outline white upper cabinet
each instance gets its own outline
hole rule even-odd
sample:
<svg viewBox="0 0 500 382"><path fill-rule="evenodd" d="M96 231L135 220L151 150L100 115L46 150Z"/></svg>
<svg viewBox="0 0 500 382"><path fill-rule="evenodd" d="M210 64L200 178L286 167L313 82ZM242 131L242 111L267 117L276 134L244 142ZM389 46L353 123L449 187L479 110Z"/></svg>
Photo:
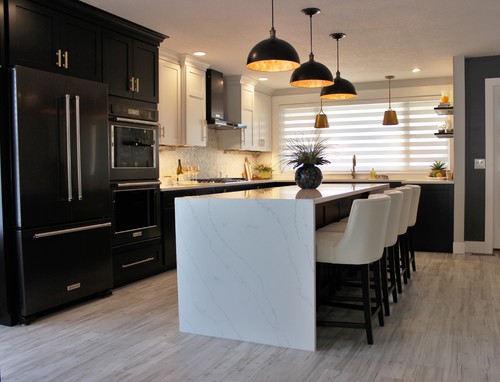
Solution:
<svg viewBox="0 0 500 382"><path fill-rule="evenodd" d="M206 111L206 88L205 77L206 67L183 56L179 61L162 57L160 61L159 92L160 144L176 146L206 146L207 142Z"/></svg>
<svg viewBox="0 0 500 382"><path fill-rule="evenodd" d="M272 102L271 95L259 91L255 91L254 96L255 105L254 112L254 142L256 147L255 150L260 151L271 151L272 149L271 141L272 109Z"/></svg>
<svg viewBox="0 0 500 382"><path fill-rule="evenodd" d="M177 63L168 61L162 58L159 61L159 120L160 124L159 141L159 145L179 145L182 140L181 100L181 66Z"/></svg>

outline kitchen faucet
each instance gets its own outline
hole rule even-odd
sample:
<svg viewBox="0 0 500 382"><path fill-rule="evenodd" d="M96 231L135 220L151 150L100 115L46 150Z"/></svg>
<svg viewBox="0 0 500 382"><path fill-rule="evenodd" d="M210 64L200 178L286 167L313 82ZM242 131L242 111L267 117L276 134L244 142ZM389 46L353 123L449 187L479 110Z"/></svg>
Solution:
<svg viewBox="0 0 500 382"><path fill-rule="evenodd" d="M356 157L357 156L353 155L352 162L352 168L351 173L352 179L355 179L356 177L356 169L355 171L356 163Z"/></svg>

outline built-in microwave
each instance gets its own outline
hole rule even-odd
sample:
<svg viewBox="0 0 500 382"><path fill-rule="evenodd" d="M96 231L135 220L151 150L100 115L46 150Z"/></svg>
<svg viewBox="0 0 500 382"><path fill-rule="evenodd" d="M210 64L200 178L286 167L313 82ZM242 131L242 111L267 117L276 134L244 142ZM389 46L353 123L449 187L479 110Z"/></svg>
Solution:
<svg viewBox="0 0 500 382"><path fill-rule="evenodd" d="M110 117L110 143L111 161L110 176L111 180L145 180L158 179L159 175L158 154L158 132L157 111L147 109L117 105L112 105L114 113Z"/></svg>

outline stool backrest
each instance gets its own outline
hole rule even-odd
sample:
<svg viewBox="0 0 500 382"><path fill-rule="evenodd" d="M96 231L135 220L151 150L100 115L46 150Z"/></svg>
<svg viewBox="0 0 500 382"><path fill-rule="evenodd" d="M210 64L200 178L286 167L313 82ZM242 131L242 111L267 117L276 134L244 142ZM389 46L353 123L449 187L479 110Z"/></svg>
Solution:
<svg viewBox="0 0 500 382"><path fill-rule="evenodd" d="M367 199L354 199L351 209L349 220L343 237L339 242L335 250L337 258L341 263L348 264L367 264L380 259L383 253L390 208L391 198L383 194L377 194L377 196Z"/></svg>
<svg viewBox="0 0 500 382"><path fill-rule="evenodd" d="M410 187L411 187L413 192L412 195L412 200L409 217L409 227L413 227L416 223L418 212L419 201L421 192L421 187L418 185L406 185Z"/></svg>
<svg viewBox="0 0 500 382"><path fill-rule="evenodd" d="M395 188L395 190L403 192L403 203L401 212L401 216L399 228L398 233L400 235L406 233L408 227L409 221L409 217L412 199L413 192L411 187L405 186Z"/></svg>
<svg viewBox="0 0 500 382"><path fill-rule="evenodd" d="M395 190L386 190L383 194L390 196L391 200L391 204L388 223L386 236L385 247L390 247L396 244L398 236L401 216L401 212L403 203L403 192Z"/></svg>

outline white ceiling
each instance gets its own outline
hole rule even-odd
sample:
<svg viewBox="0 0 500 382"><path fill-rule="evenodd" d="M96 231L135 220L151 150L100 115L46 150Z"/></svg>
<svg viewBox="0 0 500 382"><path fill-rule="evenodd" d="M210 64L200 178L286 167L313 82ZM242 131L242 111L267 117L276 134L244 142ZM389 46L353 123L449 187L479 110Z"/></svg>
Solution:
<svg viewBox="0 0 500 382"><path fill-rule="evenodd" d="M386 74L396 75L396 80L452 76L453 55L483 56L500 54L500 0L494 0L336 0L275 0L275 26L277 37L285 40L294 46L303 62L307 61L310 50L309 41L309 18L300 11L307 7L321 8L321 13L313 17L313 50L316 60L326 65L335 76L336 66L336 42L328 35L333 32L344 32L348 36L340 41L340 75L354 83L383 81ZM263 74L246 68L247 55L255 44L268 37L271 24L271 0L85 0L85 2L169 36L160 47L181 54L191 54L196 51L205 51L207 55L200 59L226 75L243 75L253 78L260 78ZM264 74L270 79L264 85L274 89L287 88L291 72ZM414 67L422 68L420 73L411 73Z"/></svg>

